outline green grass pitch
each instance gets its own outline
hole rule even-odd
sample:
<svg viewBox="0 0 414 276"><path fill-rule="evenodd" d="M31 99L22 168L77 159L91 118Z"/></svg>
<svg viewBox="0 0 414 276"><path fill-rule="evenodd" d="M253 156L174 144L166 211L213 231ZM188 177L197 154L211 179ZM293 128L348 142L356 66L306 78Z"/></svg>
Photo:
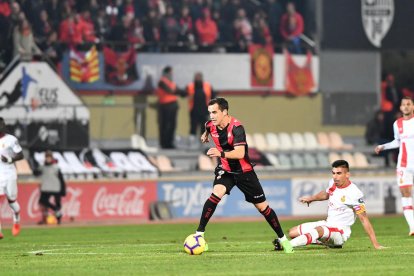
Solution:
<svg viewBox="0 0 414 276"><path fill-rule="evenodd" d="M371 219L381 244L389 248L380 251L374 250L360 223L354 224L352 236L343 249L327 249L321 246L312 246L296 249L294 254L273 251L271 241L275 236L265 221L249 222L210 222L206 234L206 239L209 244L209 251L197 256L187 255L183 250L183 239L194 231L197 224L151 224L119 226L54 227L36 228L23 228L20 236L12 237L9 229L2 230L6 237L0 243L0 275L152 275L278 275L283 274L294 275L379 275L414 275L414 237L409 237L405 219L401 216ZM291 227L304 221L292 220L283 220L282 224L286 232Z"/></svg>

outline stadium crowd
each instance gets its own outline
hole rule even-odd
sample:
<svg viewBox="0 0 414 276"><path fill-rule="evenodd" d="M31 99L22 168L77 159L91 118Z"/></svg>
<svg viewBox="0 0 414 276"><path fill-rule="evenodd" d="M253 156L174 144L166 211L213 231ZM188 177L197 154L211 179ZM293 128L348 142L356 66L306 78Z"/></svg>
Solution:
<svg viewBox="0 0 414 276"><path fill-rule="evenodd" d="M250 43L255 43L280 46L284 42L291 42L293 51L298 51L299 36L304 33L304 20L300 12L296 11L295 4L302 8L304 4L300 2L294 3L287 0L258 0L252 1L230 0L104 0L100 1L94 0L0 0L0 61L7 64L15 54L19 53L18 43L35 44L39 49L30 44L27 48L35 54L40 54L40 50L53 60L59 60L63 47L80 47L85 44L98 43L108 43L119 45L133 44L141 51L210 51L245 52Z"/></svg>

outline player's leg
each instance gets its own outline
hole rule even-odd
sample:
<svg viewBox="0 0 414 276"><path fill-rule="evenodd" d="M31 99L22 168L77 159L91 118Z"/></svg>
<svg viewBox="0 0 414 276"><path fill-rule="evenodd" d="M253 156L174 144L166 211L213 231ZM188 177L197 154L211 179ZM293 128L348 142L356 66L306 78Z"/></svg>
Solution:
<svg viewBox="0 0 414 276"><path fill-rule="evenodd" d="M4 189L0 186L0 211L1 209L3 203L4 205L4 201L5 197L3 193L2 195L3 190ZM1 220L2 220L1 214L1 210L0 212L0 239L3 239L4 237L2 231L2 224Z"/></svg>
<svg viewBox="0 0 414 276"><path fill-rule="evenodd" d="M13 212L13 224L12 233L15 237L16 236L20 233L20 206L18 202L17 201L17 179L8 179L6 185L6 195L9 205Z"/></svg>
<svg viewBox="0 0 414 276"><path fill-rule="evenodd" d="M49 197L47 193L43 192L41 192L39 200L39 206L41 211L42 217L42 219L37 223L40 224L46 224L47 222L48 211L48 207L47 206L49 201Z"/></svg>
<svg viewBox="0 0 414 276"><path fill-rule="evenodd" d="M318 227L309 230L291 240L291 245L294 247L309 245L309 244L316 243L318 239L322 237L324 233L324 229L320 226L316 226Z"/></svg>
<svg viewBox="0 0 414 276"><path fill-rule="evenodd" d="M403 213L409 227L409 235L414 237L414 217L413 204L412 193L413 177L413 173L404 169L397 169L397 181L398 181L401 194L401 198Z"/></svg>
<svg viewBox="0 0 414 276"><path fill-rule="evenodd" d="M61 224L61 220L63 215L61 211L61 195L59 194L54 194L55 202L55 209L54 209L58 224Z"/></svg>
<svg viewBox="0 0 414 276"><path fill-rule="evenodd" d="M283 250L287 253L292 253L293 251L289 241L285 235L278 219L276 212L271 208L266 200L265 194L255 172L251 171L238 176L237 177L237 187L244 193L246 201L254 204L257 209L264 217L270 226L277 235L283 247Z"/></svg>
<svg viewBox="0 0 414 276"><path fill-rule="evenodd" d="M200 221L197 232L204 232L207 224L209 220L212 216L217 206L221 199L225 194L229 194L231 190L234 185L233 176L227 173L222 170L216 169L215 174L215 178L213 184L213 191L209 198L207 199L205 203L201 214Z"/></svg>

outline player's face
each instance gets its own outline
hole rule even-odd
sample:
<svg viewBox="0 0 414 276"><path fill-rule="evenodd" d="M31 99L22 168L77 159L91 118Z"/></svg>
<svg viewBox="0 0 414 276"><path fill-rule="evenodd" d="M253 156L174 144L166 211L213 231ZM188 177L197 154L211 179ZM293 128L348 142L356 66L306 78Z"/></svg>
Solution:
<svg viewBox="0 0 414 276"><path fill-rule="evenodd" d="M412 100L408 99L403 99L401 102L400 109L403 115L405 116L409 116L413 114L414 106Z"/></svg>
<svg viewBox="0 0 414 276"><path fill-rule="evenodd" d="M213 125L218 126L223 122L223 118L227 115L227 110L221 111L219 108L218 104L208 105L208 109L210 120L212 121Z"/></svg>
<svg viewBox="0 0 414 276"><path fill-rule="evenodd" d="M345 168L339 167L337 168L332 168L332 175L334 182L337 187L341 187L347 185L347 184L349 181L349 171Z"/></svg>

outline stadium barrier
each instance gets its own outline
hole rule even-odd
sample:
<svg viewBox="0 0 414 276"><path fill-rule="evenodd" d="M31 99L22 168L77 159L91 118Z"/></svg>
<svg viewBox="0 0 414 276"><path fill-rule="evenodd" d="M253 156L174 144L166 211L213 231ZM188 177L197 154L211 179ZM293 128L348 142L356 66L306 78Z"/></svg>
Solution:
<svg viewBox="0 0 414 276"><path fill-rule="evenodd" d="M151 180L127 181L123 180L103 181L89 181L67 182L67 193L62 202L62 209L64 216L63 222L76 221L78 222L124 220L146 221L150 219L150 206L156 203L162 202L168 205L168 217L163 210L163 218L198 218L205 202L211 192L211 179L198 181L194 180L155 181ZM262 179L262 183L268 202L277 212L281 216L326 216L327 202L315 202L308 206L299 202L298 198L316 193L326 188L329 178L303 178L296 177L289 179ZM402 211L398 187L394 176L360 176L351 178L363 192L365 196L365 200L368 214L388 214ZM235 187L231 192L231 196L224 197L218 206L215 213L216 217L243 217L261 216L252 204L245 202L244 195ZM41 215L38 203L40 193L38 182L23 183L19 184L19 202L21 206L21 218L24 223L33 223L40 220ZM0 208L0 213L3 221L10 223L12 219L12 214L7 203L3 201Z"/></svg>

